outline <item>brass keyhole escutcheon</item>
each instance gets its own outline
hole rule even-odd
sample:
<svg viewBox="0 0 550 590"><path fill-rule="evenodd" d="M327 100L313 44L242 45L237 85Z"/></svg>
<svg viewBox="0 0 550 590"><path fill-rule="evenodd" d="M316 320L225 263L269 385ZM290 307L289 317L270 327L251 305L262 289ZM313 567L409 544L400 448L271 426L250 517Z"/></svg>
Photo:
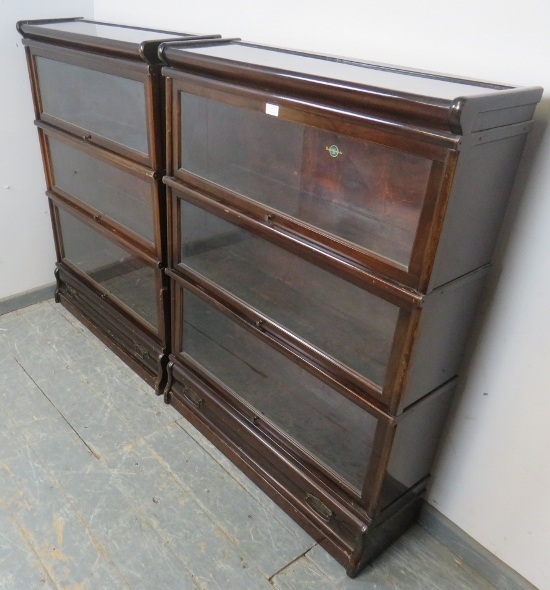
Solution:
<svg viewBox="0 0 550 590"><path fill-rule="evenodd" d="M330 156L334 158L339 157L337 156L342 155L343 152L339 150L338 146L334 145L328 146L325 147L326 151L328 151Z"/></svg>

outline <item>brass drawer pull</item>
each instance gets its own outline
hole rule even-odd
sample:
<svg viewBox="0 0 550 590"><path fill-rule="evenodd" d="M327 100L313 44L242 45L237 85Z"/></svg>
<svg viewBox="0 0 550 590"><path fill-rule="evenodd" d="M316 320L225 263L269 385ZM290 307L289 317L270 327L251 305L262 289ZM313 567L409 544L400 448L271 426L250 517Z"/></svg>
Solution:
<svg viewBox="0 0 550 590"><path fill-rule="evenodd" d="M146 357L150 357L149 351L144 347L138 343L134 342L134 344L135 354L145 360Z"/></svg>
<svg viewBox="0 0 550 590"><path fill-rule="evenodd" d="M334 513L320 500L311 494L307 493L305 500L309 507L320 517L327 522L331 522L330 521Z"/></svg>
<svg viewBox="0 0 550 590"><path fill-rule="evenodd" d="M187 401L188 401L193 405L199 409L203 401L196 392L191 389L192 388L185 387L183 393L183 394Z"/></svg>
<svg viewBox="0 0 550 590"><path fill-rule="evenodd" d="M64 287L65 292L70 296L74 298L76 298L78 294L76 290L71 286L67 284L65 284Z"/></svg>

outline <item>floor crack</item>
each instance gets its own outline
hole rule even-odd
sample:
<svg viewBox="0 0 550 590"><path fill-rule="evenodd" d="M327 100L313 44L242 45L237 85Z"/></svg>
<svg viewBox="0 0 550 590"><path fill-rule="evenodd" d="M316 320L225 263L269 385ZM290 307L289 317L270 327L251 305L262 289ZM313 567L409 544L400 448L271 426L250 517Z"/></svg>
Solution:
<svg viewBox="0 0 550 590"><path fill-rule="evenodd" d="M274 578L303 557L307 556L305 555L314 547L309 547L309 548L285 565L279 570L275 573L271 575L268 579L269 582L272 583Z"/></svg>
<svg viewBox="0 0 550 590"><path fill-rule="evenodd" d="M70 423L64 415L60 411L44 391L33 378L17 358L14 359L23 371L44 396L52 405L67 424L76 435L86 447L89 451L96 459L100 460L100 456L94 451Z"/></svg>

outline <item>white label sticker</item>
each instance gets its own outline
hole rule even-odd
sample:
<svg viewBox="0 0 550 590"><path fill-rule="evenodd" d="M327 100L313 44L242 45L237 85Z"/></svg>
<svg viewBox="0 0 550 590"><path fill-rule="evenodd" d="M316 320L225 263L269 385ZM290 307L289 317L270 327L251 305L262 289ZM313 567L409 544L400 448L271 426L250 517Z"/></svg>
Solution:
<svg viewBox="0 0 550 590"><path fill-rule="evenodd" d="M279 112L279 106L274 104L268 103L266 103L265 111L267 115L278 116Z"/></svg>

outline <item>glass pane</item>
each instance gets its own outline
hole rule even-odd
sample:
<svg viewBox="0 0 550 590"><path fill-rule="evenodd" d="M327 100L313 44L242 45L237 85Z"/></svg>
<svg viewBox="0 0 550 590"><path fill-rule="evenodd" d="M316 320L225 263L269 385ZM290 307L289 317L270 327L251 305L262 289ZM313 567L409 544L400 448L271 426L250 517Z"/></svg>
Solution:
<svg viewBox="0 0 550 590"><path fill-rule="evenodd" d="M182 262L288 329L380 386L383 385L399 311L398 307L324 270L277 246L186 202L181 200Z"/></svg>
<svg viewBox="0 0 550 590"><path fill-rule="evenodd" d="M108 216L154 244L154 232L151 184L49 136L48 140L54 175L55 186Z"/></svg>
<svg viewBox="0 0 550 590"><path fill-rule="evenodd" d="M160 32L155 30L143 29L138 29L120 26L84 21L80 20L78 21L54 23L39 25L44 28L59 31L101 38L113 39L124 42L140 44L144 41L151 40L163 40L172 39L176 36L182 36L186 34L178 33Z"/></svg>
<svg viewBox="0 0 550 590"><path fill-rule="evenodd" d="M96 282L103 286L111 293L156 328L157 324L157 301L154 269L146 264L136 257L112 242L82 222L63 210L58 209L65 255L66 259Z"/></svg>
<svg viewBox="0 0 550 590"><path fill-rule="evenodd" d="M383 256L406 268L409 261L433 161L379 145L326 130L288 121L277 117L182 92L181 168L319 228L337 237Z"/></svg>
<svg viewBox="0 0 550 590"><path fill-rule="evenodd" d="M184 335L183 350L260 414L356 488L360 490L371 452L377 420L344 397L215 309L188 291L184 291Z"/></svg>
<svg viewBox="0 0 550 590"><path fill-rule="evenodd" d="M403 73L396 67L389 66L385 68L379 64L371 64L344 58L331 58L268 47L256 47L242 43L232 43L204 47L186 48L178 48L177 50L221 59L290 71L298 73L385 89L451 100L458 97L484 94L487 88L499 90L511 87L497 84L485 83L443 75L417 73L403 69Z"/></svg>
<svg viewBox="0 0 550 590"><path fill-rule="evenodd" d="M43 112L64 121L144 154L148 154L147 123L144 84L141 82L37 56L36 61L38 73Z"/></svg>

